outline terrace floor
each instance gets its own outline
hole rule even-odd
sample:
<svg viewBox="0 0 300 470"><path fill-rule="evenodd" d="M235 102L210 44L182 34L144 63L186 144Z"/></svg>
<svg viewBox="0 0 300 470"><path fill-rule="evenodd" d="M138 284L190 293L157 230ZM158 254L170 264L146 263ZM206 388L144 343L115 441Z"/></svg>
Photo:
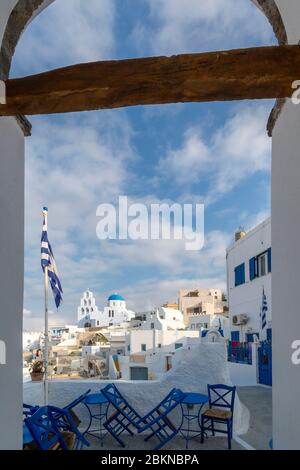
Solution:
<svg viewBox="0 0 300 470"><path fill-rule="evenodd" d="M271 388L256 386L251 387L238 387L238 393L240 398L243 403L250 411L250 427L248 433L232 441L232 450L244 450L248 449L267 450L269 441L272 435L272 393ZM204 444L202 445L199 437L192 439L189 444L189 450L227 450L227 441L226 436L216 436L215 438L211 437L205 440ZM124 439L126 446L125 450L152 450L155 445L155 438L147 442L144 442L144 436L137 435L133 437L125 436ZM112 450L117 451L123 450L109 434L105 438L103 447L101 447L99 440L89 437L91 447L84 449L89 450ZM185 440L180 436L179 435L165 446L163 450L185 450Z"/></svg>

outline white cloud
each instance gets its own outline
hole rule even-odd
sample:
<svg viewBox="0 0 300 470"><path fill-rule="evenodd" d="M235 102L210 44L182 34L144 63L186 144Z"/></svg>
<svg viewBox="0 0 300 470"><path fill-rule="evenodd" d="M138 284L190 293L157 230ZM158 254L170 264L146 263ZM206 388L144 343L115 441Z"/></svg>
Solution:
<svg viewBox="0 0 300 470"><path fill-rule="evenodd" d="M124 291L128 300L127 304L128 308L132 309L138 312L146 311L159 306L167 302L176 302L178 298L179 289L200 287L205 288L219 288L225 291L226 285L225 278L213 277L198 277L196 275L191 278L190 277L178 278L177 279L171 278L163 280L159 278L152 278L141 281L133 287L131 286L125 287Z"/></svg>
<svg viewBox="0 0 300 470"><path fill-rule="evenodd" d="M29 310L25 308L23 310L23 316L26 317L30 317L32 314L33 313Z"/></svg>
<svg viewBox="0 0 300 470"><path fill-rule="evenodd" d="M136 26L132 34L132 39L141 49L160 54L167 54L184 52L205 51L247 46L251 43L270 43L275 42L273 32L264 15L248 0L238 0L238 6L236 0L211 0L207 1L191 0L186 1L178 0L145 0L149 8L149 16L150 24L145 25L140 22Z"/></svg>
<svg viewBox="0 0 300 470"><path fill-rule="evenodd" d="M183 187L196 182L200 185L208 184L209 190L203 195L206 204L214 202L221 196L229 192L243 180L259 172L269 172L271 163L271 141L268 137L265 128L269 111L268 107L261 105L241 105L236 107L232 116L227 120L222 128L215 131L212 136L206 139L202 138L203 132L201 128L192 128L185 132L180 148L168 150L165 156L161 158L159 165L162 178L174 178L177 183Z"/></svg>
<svg viewBox="0 0 300 470"><path fill-rule="evenodd" d="M183 184L196 181L208 171L208 163L210 163L210 150L204 141L201 135L201 130L193 128L187 130L184 135L184 144L180 149L170 150L167 153L166 157L160 160L158 168L159 173L168 174L171 168L171 174L175 177L178 184Z"/></svg>
<svg viewBox="0 0 300 470"><path fill-rule="evenodd" d="M131 179L127 166L135 157L131 142L131 130L124 112L110 112L109 119L105 119L106 113L97 114L87 113L79 118L70 115L66 118L35 120L35 136L26 141L26 146L25 241L25 302L29 303L34 315L42 315L43 291L43 282L40 264L40 239L42 219L42 207L46 205L49 209L49 234L63 284L64 296L63 315L73 316L81 290L95 282L97 277L109 270L109 259L101 259L101 248L96 237L96 208L100 202L114 202Z"/></svg>
<svg viewBox="0 0 300 470"><path fill-rule="evenodd" d="M77 63L112 58L115 45L114 35L115 13L115 0L91 0L87 1L77 0L57 0L40 14L39 18L30 24L23 36L17 49L14 61L18 61L18 72L21 73L29 69L33 72L48 70L49 66L56 67Z"/></svg>

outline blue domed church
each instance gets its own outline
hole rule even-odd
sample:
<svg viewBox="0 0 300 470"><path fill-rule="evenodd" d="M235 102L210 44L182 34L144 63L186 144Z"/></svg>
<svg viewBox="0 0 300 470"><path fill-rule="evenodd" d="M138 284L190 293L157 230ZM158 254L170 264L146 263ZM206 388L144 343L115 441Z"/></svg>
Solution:
<svg viewBox="0 0 300 470"><path fill-rule="evenodd" d="M127 310L125 298L121 295L115 293L109 296L107 300L107 304L101 312L96 305L94 294L88 290L83 295L78 309L78 327L84 328L91 327L107 327L115 325L120 325L128 322L135 317L135 313L133 311Z"/></svg>

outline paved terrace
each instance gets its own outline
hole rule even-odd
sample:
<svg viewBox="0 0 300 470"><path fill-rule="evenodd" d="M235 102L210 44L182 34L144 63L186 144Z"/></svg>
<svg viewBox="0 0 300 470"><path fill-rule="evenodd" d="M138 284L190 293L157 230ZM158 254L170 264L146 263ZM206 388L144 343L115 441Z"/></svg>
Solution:
<svg viewBox="0 0 300 470"><path fill-rule="evenodd" d="M180 388L186 392L193 392L206 393L207 383L230 383L229 373L224 345L219 343L212 343L208 344L201 344L196 348L184 351L181 362L160 381L134 382L117 381L117 386L132 405L143 415L159 402L174 387ZM239 387L235 406L234 425L234 432L239 436L233 444L233 449L245 448L239 438L246 442L246 446L258 449L267 449L272 434L271 427L271 390L260 386L256 387ZM104 381L56 380L49 383L49 403L60 407L64 406L89 388L95 393L100 391L108 382ZM24 402L32 404L43 404L43 383L24 383ZM202 447L199 438L195 438L190 444L190 449L227 449L226 437L209 438ZM156 445L151 442L145 443L142 436L125 438L128 449L151 449ZM82 422L81 429L86 429L88 421L88 415L85 406L81 405L75 410ZM182 437L178 437L169 443L166 449L184 449L185 445ZM120 449L119 445L108 435L103 449L112 450ZM180 408L178 407L171 417L174 422L179 425L181 418ZM92 449L101 449L99 441L91 439Z"/></svg>
<svg viewBox="0 0 300 470"><path fill-rule="evenodd" d="M272 392L270 388L258 386L252 387L238 387L238 393L244 405L250 410L250 425L247 433L238 437L232 441L232 450L245 450L247 449L268 450L268 443L272 434ZM215 438L210 437L201 445L199 437L193 438L188 445L190 450L227 450L227 441L226 436L216 436ZM122 438L126 444L126 450L152 450L155 445L155 439L144 443L144 435L136 435L133 437L124 435ZM113 438L108 434L105 438L103 447L101 447L100 441L92 437L87 438L92 446L84 450L111 450L118 451L123 450ZM185 442L181 436L177 436L163 448L166 450L185 450ZM81 430L83 430L85 426L87 418L87 413L85 409L80 407L76 410L82 420ZM25 396L29 397L30 384L26 384Z"/></svg>
<svg viewBox="0 0 300 470"><path fill-rule="evenodd" d="M250 424L249 431L245 434L232 441L232 450L244 450L252 448L258 450L268 450L268 443L272 434L272 393L270 389L259 386L255 387L239 387L238 392L241 400L247 407L250 411ZM189 443L189 450L227 450L227 440L226 436L216 436L215 438L211 437L205 440L204 444L201 444L199 437L193 438ZM126 450L152 450L155 444L155 439L149 441L144 443L144 436L138 435L133 437L125 436ZM91 447L85 450L112 450L116 451L121 450L120 446L114 440L109 434L105 439L102 449L99 441L91 437L89 440ZM163 450L185 450L185 442L182 437L178 436L165 446Z"/></svg>

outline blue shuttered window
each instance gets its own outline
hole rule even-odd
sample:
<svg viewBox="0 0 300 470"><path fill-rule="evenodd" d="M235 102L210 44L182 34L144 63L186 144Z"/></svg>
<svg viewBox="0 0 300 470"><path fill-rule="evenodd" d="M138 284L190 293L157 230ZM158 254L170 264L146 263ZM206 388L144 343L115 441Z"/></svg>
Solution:
<svg viewBox="0 0 300 470"><path fill-rule="evenodd" d="M243 263L235 268L235 286L239 286L245 283L245 264Z"/></svg>
<svg viewBox="0 0 300 470"><path fill-rule="evenodd" d="M240 335L239 331L231 331L231 339L232 341L236 341L239 342L239 339Z"/></svg>
<svg viewBox="0 0 300 470"><path fill-rule="evenodd" d="M250 279L251 281L257 277L257 271L256 266L257 268L257 262L256 257L254 257L249 260L249 273Z"/></svg>

